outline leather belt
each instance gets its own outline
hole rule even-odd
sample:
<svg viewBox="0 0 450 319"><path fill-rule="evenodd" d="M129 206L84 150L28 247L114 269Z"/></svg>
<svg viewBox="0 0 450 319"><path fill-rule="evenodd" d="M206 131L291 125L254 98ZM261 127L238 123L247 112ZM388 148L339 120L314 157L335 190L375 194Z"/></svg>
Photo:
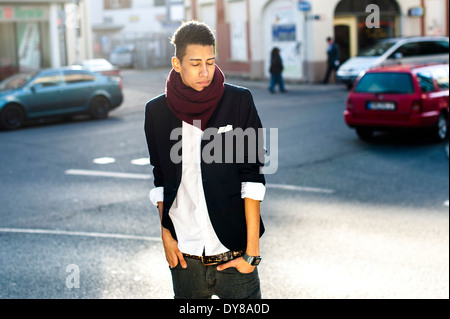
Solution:
<svg viewBox="0 0 450 319"><path fill-rule="evenodd" d="M237 258L241 257L244 253L244 251L234 252L230 251L225 253L212 256L195 256L187 254L183 254L184 257L192 259L201 261L203 265L208 266L212 265L216 265L222 263L228 262Z"/></svg>

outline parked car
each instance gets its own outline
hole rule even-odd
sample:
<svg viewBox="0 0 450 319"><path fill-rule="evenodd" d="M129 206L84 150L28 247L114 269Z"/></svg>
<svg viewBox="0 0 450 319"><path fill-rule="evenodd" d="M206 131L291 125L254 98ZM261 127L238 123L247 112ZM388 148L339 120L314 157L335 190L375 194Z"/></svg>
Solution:
<svg viewBox="0 0 450 319"><path fill-rule="evenodd" d="M355 129L360 138L365 140L370 139L375 131L396 128L431 128L436 139L443 140L447 137L449 120L449 64L444 64L426 66L402 65L379 68L370 70L358 79L348 97L346 109L344 116L346 124Z"/></svg>
<svg viewBox="0 0 450 319"><path fill-rule="evenodd" d="M121 76L120 71L120 70L105 59L87 59L89 60L84 60L81 65L81 67L89 71L94 72L100 73L107 76Z"/></svg>
<svg viewBox="0 0 450 319"><path fill-rule="evenodd" d="M105 119L108 115L109 111L120 106L123 101L122 82L119 77L110 77L76 68L64 68L60 69L50 69L27 74L19 73L8 78L0 83L0 126L6 129L16 129L22 126L23 122L28 119L70 115L87 113L94 119Z"/></svg>
<svg viewBox="0 0 450 319"><path fill-rule="evenodd" d="M341 65L337 73L338 82L345 83L350 90L360 73L372 68L400 64L425 63L449 63L449 37L412 37L410 38L396 38L383 40L374 46L364 50L356 57L351 58Z"/></svg>
<svg viewBox="0 0 450 319"><path fill-rule="evenodd" d="M134 63L134 46L130 45L125 45L127 46L119 46L114 49L110 55L110 60L112 64L121 67L133 67Z"/></svg>

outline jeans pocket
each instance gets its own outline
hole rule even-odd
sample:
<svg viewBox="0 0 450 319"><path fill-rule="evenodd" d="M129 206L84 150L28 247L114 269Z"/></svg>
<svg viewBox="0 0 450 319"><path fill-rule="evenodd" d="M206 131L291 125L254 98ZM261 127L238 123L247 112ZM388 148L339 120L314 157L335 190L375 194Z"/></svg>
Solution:
<svg viewBox="0 0 450 319"><path fill-rule="evenodd" d="M242 275L245 276L249 276L255 274L255 273L257 269L256 267L252 272L248 273L243 273L239 271L236 267L230 267L223 271L224 272L228 270L229 270L229 273Z"/></svg>
<svg viewBox="0 0 450 319"><path fill-rule="evenodd" d="M174 268L171 268L169 265L169 269L172 271L177 270L182 270L184 269L179 262Z"/></svg>

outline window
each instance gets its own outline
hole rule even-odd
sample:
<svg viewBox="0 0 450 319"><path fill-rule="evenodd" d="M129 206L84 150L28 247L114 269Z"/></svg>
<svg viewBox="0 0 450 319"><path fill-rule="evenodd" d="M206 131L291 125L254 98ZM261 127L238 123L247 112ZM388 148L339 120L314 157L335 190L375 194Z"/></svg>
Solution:
<svg viewBox="0 0 450 319"><path fill-rule="evenodd" d="M420 54L423 55L445 54L449 54L449 43L445 41L428 41L426 42L421 42L419 46Z"/></svg>
<svg viewBox="0 0 450 319"><path fill-rule="evenodd" d="M131 8L131 0L104 0L104 9L107 10L122 9Z"/></svg>
<svg viewBox="0 0 450 319"><path fill-rule="evenodd" d="M393 42L381 42L369 48L364 50L359 53L359 56L366 57L371 57L380 56L387 52L395 43Z"/></svg>
<svg viewBox="0 0 450 319"><path fill-rule="evenodd" d="M60 85L62 82L61 74L59 72L55 73L50 73L39 76L37 79L34 80L33 85L35 87L50 87Z"/></svg>
<svg viewBox="0 0 450 319"><path fill-rule="evenodd" d="M73 84L83 82L91 82L96 80L96 78L93 74L83 71L67 70L69 71L64 71L64 78L66 83L69 84Z"/></svg>
<svg viewBox="0 0 450 319"><path fill-rule="evenodd" d="M389 93L394 94L409 94L414 93L414 88L412 80L411 75L407 73L367 73L360 81L355 88L355 92L360 93L366 93L385 94Z"/></svg>
<svg viewBox="0 0 450 319"><path fill-rule="evenodd" d="M160 6L165 6L166 4L166 0L154 0L154 5L155 7Z"/></svg>
<svg viewBox="0 0 450 319"><path fill-rule="evenodd" d="M438 85L439 89L444 90L448 90L449 88L449 70L447 65L447 68L437 68L433 70L433 77L436 81L437 85Z"/></svg>
<svg viewBox="0 0 450 319"><path fill-rule="evenodd" d="M399 53L405 58L409 57L416 56L420 55L419 46L419 44L415 42L413 43L408 43L403 45L398 49L396 51L393 55L393 56L397 56L398 52Z"/></svg>
<svg viewBox="0 0 450 319"><path fill-rule="evenodd" d="M0 82L0 91L12 90L19 89L25 86L29 81L31 79L37 74L35 73L26 74L24 73L20 73L10 77L2 82Z"/></svg>
<svg viewBox="0 0 450 319"><path fill-rule="evenodd" d="M435 87L434 83L433 78L430 72L424 71L422 71L417 74L417 75L422 92L426 93L435 91Z"/></svg>

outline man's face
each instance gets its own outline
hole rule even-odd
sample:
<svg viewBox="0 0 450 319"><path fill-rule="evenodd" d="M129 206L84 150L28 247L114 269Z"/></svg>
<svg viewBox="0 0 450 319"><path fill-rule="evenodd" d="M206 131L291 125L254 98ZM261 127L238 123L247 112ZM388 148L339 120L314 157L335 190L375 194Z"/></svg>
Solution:
<svg viewBox="0 0 450 319"><path fill-rule="evenodd" d="M188 45L186 50L186 54L181 62L177 57L172 57L172 64L175 71L180 73L183 83L187 86L199 92L210 85L213 79L215 71L215 53L214 46Z"/></svg>

